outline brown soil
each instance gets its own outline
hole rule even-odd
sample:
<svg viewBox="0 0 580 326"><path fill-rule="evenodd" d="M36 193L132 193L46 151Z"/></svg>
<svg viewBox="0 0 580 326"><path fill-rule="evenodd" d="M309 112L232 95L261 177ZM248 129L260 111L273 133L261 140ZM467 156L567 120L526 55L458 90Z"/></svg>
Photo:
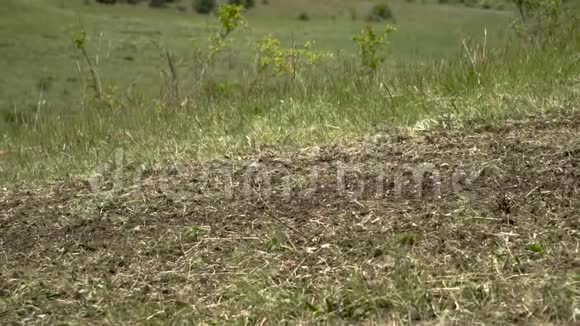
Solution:
<svg viewBox="0 0 580 326"><path fill-rule="evenodd" d="M164 323L181 320L214 323L341 322L382 321L435 324L472 323L512 324L549 323L573 324L580 316L580 114L532 118L474 130L437 130L411 136L403 134L381 135L359 142L283 154L272 152L242 159L176 165L162 168L131 165L104 173L100 179L63 181L36 188L24 185L0 189L0 321L28 323ZM422 181L416 182L413 174L427 167ZM345 187L336 186L342 174ZM318 177L313 182L312 173L318 168Z"/></svg>

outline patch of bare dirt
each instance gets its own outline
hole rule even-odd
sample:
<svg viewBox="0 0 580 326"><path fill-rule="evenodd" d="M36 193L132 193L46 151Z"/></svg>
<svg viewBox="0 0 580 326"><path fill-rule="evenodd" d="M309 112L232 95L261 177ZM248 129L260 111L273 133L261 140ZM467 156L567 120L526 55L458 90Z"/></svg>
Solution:
<svg viewBox="0 0 580 326"><path fill-rule="evenodd" d="M283 320L338 321L384 320L418 322L572 323L579 319L580 278L580 114L539 117L468 131L437 130L414 135L379 135L364 141L282 154L273 152L242 159L157 167L127 167L109 171L89 180L72 180L38 188L15 186L0 192L0 320L25 322L86 320L126 322L142 320L175 321L182 317L200 321L244 320L273 323ZM265 275L262 289L271 289L269 296L259 291L251 301L252 281ZM354 275L364 283L364 290L350 288ZM276 297L282 290L292 299Z"/></svg>

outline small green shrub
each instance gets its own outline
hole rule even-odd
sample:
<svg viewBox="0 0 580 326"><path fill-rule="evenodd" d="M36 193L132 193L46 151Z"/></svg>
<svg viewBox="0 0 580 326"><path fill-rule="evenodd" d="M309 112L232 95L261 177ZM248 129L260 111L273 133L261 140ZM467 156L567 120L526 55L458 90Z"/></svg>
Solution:
<svg viewBox="0 0 580 326"><path fill-rule="evenodd" d="M312 42L307 42L301 47L296 47L288 48L282 47L280 40L269 35L262 38L257 47L258 53L257 67L259 72L263 73L268 72L278 75L296 76L299 71L305 67L314 65L323 58L331 56L329 53L312 50Z"/></svg>
<svg viewBox="0 0 580 326"><path fill-rule="evenodd" d="M383 49L387 47L387 36L392 32L396 31L396 29L388 25L382 33L375 32L371 27L367 26L361 31L360 35L353 37L353 40L359 49L359 53L361 58L361 62L363 66L368 68L374 72L380 63L386 59L379 53Z"/></svg>
<svg viewBox="0 0 580 326"><path fill-rule="evenodd" d="M206 80L208 68L214 65L218 57L228 45L227 42L231 33L239 27L245 25L245 20L242 14L243 7L234 5L221 5L217 10L217 16L220 27L218 32L209 38L209 45L207 55L202 61L203 65L198 79L200 82Z"/></svg>
<svg viewBox="0 0 580 326"><path fill-rule="evenodd" d="M299 14L298 19L302 21L309 21L310 19L309 15L305 12L303 12Z"/></svg>
<svg viewBox="0 0 580 326"><path fill-rule="evenodd" d="M225 48L228 37L234 30L241 26L245 25L245 20L242 14L243 7L235 5L221 5L217 10L217 15L220 25L220 31L216 34L210 37L209 57L208 61L212 62L221 51Z"/></svg>
<svg viewBox="0 0 580 326"><path fill-rule="evenodd" d="M388 3L387 2L383 2L377 4L372 7L367 17L367 20L375 22L380 21L390 20L394 20L394 15Z"/></svg>
<svg viewBox="0 0 580 326"><path fill-rule="evenodd" d="M223 31L219 34L224 38L232 32L236 29L236 28L245 24L245 20L242 15L242 11L243 7L238 5L223 5L218 8L218 19L220 22Z"/></svg>
<svg viewBox="0 0 580 326"><path fill-rule="evenodd" d="M193 7L196 12L200 14L208 14L216 9L216 0L194 0Z"/></svg>

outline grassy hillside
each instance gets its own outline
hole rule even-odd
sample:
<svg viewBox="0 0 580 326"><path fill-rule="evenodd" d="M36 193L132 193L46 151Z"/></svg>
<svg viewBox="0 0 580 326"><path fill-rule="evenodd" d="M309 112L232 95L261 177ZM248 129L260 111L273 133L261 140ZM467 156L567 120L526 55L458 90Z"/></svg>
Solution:
<svg viewBox="0 0 580 326"><path fill-rule="evenodd" d="M274 0L242 14L247 23L231 31L214 16L201 16L172 7L161 10L140 6L99 6L71 0L3 0L0 12L0 324L184 324L275 325L279 324L496 325L575 325L580 319L580 218L580 113L580 23L578 11L556 10L538 11L522 25L513 12L426 1L393 1L394 21L365 22L373 2L349 0ZM381 33L389 23L397 28L383 41Z"/></svg>
<svg viewBox="0 0 580 326"><path fill-rule="evenodd" d="M27 110L36 105L39 85L46 87L47 111L71 106L79 97L80 78L76 63L79 58L71 40L81 29L88 32L90 54L99 57L99 69L107 85L125 89L130 85L144 93L159 93L158 80L160 70L164 68L161 48L174 51L185 67L192 59L194 46L204 46L210 33L215 30L215 18L198 16L191 13L180 14L172 10L153 10L140 6L84 6L81 1L19 1L9 0L1 14L2 25L0 36L3 40L0 67L4 73L1 80L0 106L1 110ZM328 5L272 1L271 5L258 7L248 15L248 28L238 33L233 39L235 52L224 55L222 59L228 66L223 68L229 70L245 66L254 59L254 46L260 38L270 33L278 37L287 45L300 44L307 40L316 42L317 48L351 54L355 49L351 39L365 24L364 17L369 8L369 3L337 1L338 5ZM417 5L398 3L393 6L399 31L393 37L392 56L396 62L414 62L418 60L439 59L457 54L462 39L469 36L480 37L484 29L488 29L490 43L498 41L500 32L510 21L510 17L506 14L431 5ZM296 19L301 11L310 12L311 20L306 22ZM359 19L353 21L350 15L352 10Z"/></svg>
<svg viewBox="0 0 580 326"><path fill-rule="evenodd" d="M36 324L257 325L299 324L364 325L576 325L580 296L579 225L577 214L580 203L578 174L580 115L566 111L486 128L453 131L442 129L410 137L392 132L370 141L339 144L282 155L266 151L243 160L218 160L209 165L186 162L147 172L134 179L135 169L119 167L93 184L74 179L41 187L28 184L0 189L2 255L0 261L0 321ZM397 195L391 184L399 171L425 162L434 165L442 181L439 195L429 184L419 196L413 195L413 183L403 187L405 194ZM272 176L270 187L277 190L289 182L290 197L277 192L269 194L264 181L257 176L250 185L245 178L255 167ZM451 187L451 174L455 171L477 173L475 181L456 192ZM335 191L340 171L339 163L344 163L345 193ZM384 191L378 192L379 176L384 176ZM319 169L319 178L312 180L310 172ZM361 181L365 191L356 194ZM232 185L231 196L225 189Z"/></svg>
<svg viewBox="0 0 580 326"><path fill-rule="evenodd" d="M86 5L79 1L9 1L4 4L0 28L2 55L0 59L0 123L3 129L0 144L2 167L0 173L3 180L43 179L88 172L117 147L122 147L147 162L210 158L272 147L289 148L326 143L376 132L385 126L412 127L417 121L452 114L458 121L473 120L488 121L517 112L569 106L575 95L574 88L578 65L574 55L578 45L576 33L562 31L558 39L566 39L566 46L529 47L516 37L510 24L517 18L514 13L416 2L392 2L395 21L368 23L364 18L373 3L362 1L294 2L274 1L245 13L247 24L230 35L226 47L208 65L209 38L220 30L216 17L179 12L172 9L154 10L144 6L114 6ZM268 35L278 38L283 49L299 48L307 41L312 41L311 53L325 52L325 57L314 65L298 64L293 75L274 75L271 70L259 72L256 65L259 40ZM398 30L390 35L384 55L386 60L374 74L364 70L353 39L365 25L379 31L388 23ZM86 32L86 50L102 81L105 100L95 101L89 69L82 55L74 46L74 39L82 32ZM178 98L169 98L173 89L167 53L177 74ZM308 13L310 21L302 21L297 18L302 11Z"/></svg>
<svg viewBox="0 0 580 326"><path fill-rule="evenodd" d="M205 158L246 147L249 137L253 146L294 144L324 141L369 131L369 126L393 122L393 115L406 124L418 119L416 104L412 109L402 109L403 115L385 109L384 90L362 95L357 89L364 86L350 76L358 75L356 49L352 39L367 22L363 18L371 4L366 2L339 1L325 3L272 2L269 6L259 6L247 14L247 26L233 33L229 47L219 57L203 87L202 94L193 95L192 82L197 80L209 36L216 33L218 26L215 18L167 10L152 10L144 6L86 6L80 1L10 1L3 6L0 33L2 41L0 104L4 134L0 146L12 152L1 174L9 178L25 175L36 177L88 169L99 156L116 146L124 145L127 133L139 138L168 133L187 148L179 151L179 156ZM447 72L435 72L446 59L450 67L462 53L462 40L470 37L491 50L504 39L504 33L513 18L509 13L405 2L396 2L391 5L395 15L397 32L392 35L385 63L378 77L385 83L422 74L421 69L432 71L423 77L440 78ZM315 49L327 51L335 56L335 61L317 66L301 79L319 85L297 93L297 83L293 84L294 91L276 86L269 92L265 86L249 99L239 91L248 91L247 79L255 78L256 43L267 34L278 37L286 48L312 40ZM195 109L180 109L178 114L160 117L160 102L156 101L168 85L160 75L168 70L163 51L171 51L189 102ZM106 92L115 102L111 112L86 102L92 96L84 59L74 47L73 38L82 31L87 31L87 52L96 64ZM298 12L309 12L312 20L304 22L297 19ZM310 130L321 131L314 138L304 137ZM152 157L158 159L166 149L158 148ZM156 143L151 139L134 140L130 143ZM193 122L198 126L192 130L184 121ZM380 29L385 23L373 23L373 28ZM178 119L175 126L164 119ZM293 110L276 108L291 105Z"/></svg>

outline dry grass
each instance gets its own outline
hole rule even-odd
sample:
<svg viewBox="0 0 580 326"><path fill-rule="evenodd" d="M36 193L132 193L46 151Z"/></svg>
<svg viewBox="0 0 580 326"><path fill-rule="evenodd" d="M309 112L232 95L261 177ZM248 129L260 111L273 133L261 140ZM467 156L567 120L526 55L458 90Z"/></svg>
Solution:
<svg viewBox="0 0 580 326"><path fill-rule="evenodd" d="M177 108L152 94L155 102L131 93L126 96L109 90L107 105L82 97L81 109L50 113L42 100L55 78L46 75L38 85L41 92L28 116L14 105L3 116L9 128L1 138L0 147L11 152L0 157L0 177L12 182L0 186L0 324L288 324L573 325L580 320L580 115L578 111L578 38L571 22L570 35L562 32L542 49L519 42L503 49L477 45L478 41L464 43L466 52L483 54L435 64L407 65L391 72L386 64L376 75L361 75L356 61L343 57L314 66L295 84L272 76L253 89L231 72L211 75L199 96ZM424 49L448 48L450 32L492 24L499 29L503 13L484 14L466 9L442 6L431 12L421 5L400 2L401 16L400 44L393 38L393 49L412 54L408 45L425 38ZM149 39L156 28L170 35L202 25L185 23L186 18L160 11L133 12L134 33L127 36L125 23L111 23L130 7L83 7L89 25L124 37ZM312 23L266 15L255 21L259 30L279 29L293 40L297 25L340 47L358 22L343 16L322 18L325 6L339 6L340 1L312 4ZM28 31L17 44L63 52L55 36L47 33L29 43L23 40L47 31L48 23L22 25L18 15L30 16L29 8L60 29L74 11L38 0L25 7L13 0L7 33ZM146 57L121 52L111 67L118 75L129 75L129 61ZM7 65L11 68L35 52L16 46ZM109 161L91 168L112 150ZM135 45L129 53L145 54Z"/></svg>
<svg viewBox="0 0 580 326"><path fill-rule="evenodd" d="M240 160L180 164L167 168L144 168L135 183L135 164L125 163L99 179L69 181L39 188L23 186L0 190L0 274L0 319L7 323L40 324L68 323L75 324L165 324L172 322L203 324L353 323L446 325L451 324L575 324L580 316L579 201L580 115L551 114L497 127L480 127L473 131L440 129L411 136L402 132L376 136L365 141L287 153L267 152ZM412 186L405 185L400 196L395 195L391 177L406 166L413 167L430 162L441 175L441 192L435 194L431 178L426 178L420 199ZM267 184L258 177L247 183L246 175L258 163L271 179L272 196L267 197ZM479 173L460 182L464 189L458 193L449 186L453 170ZM336 187L340 162L348 166L342 194ZM383 198L376 197L376 176L385 175ZM283 176L290 177L290 196L283 197ZM320 168L316 188L309 182L312 169ZM358 181L365 181L365 191L354 197Z"/></svg>

